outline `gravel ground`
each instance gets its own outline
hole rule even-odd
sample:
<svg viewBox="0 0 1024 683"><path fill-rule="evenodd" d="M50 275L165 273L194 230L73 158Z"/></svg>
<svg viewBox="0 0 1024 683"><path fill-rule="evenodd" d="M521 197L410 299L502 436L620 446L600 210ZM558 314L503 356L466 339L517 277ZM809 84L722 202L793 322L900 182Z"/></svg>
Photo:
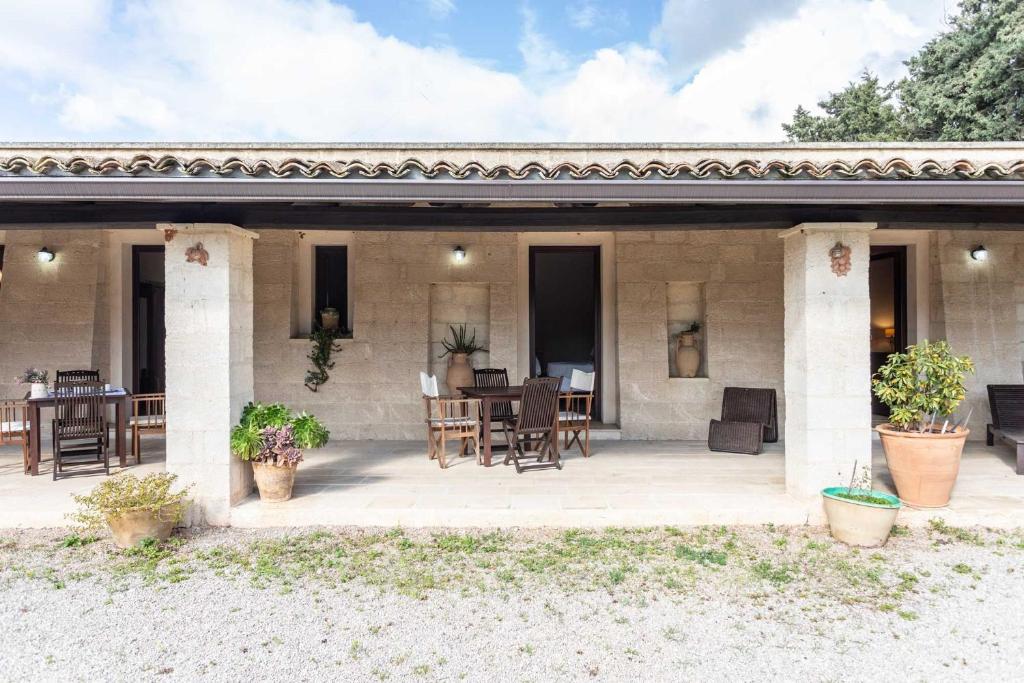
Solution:
<svg viewBox="0 0 1024 683"><path fill-rule="evenodd" d="M834 543L817 528L750 528L471 532L331 529L313 532L204 530L162 546L121 553L106 542L51 532L3 532L0 543L0 681L195 680L460 680L535 681L562 680L876 680L882 676L911 681L1021 679L1024 653L1024 534L935 526L925 530L903 530L882 550L855 551Z"/></svg>

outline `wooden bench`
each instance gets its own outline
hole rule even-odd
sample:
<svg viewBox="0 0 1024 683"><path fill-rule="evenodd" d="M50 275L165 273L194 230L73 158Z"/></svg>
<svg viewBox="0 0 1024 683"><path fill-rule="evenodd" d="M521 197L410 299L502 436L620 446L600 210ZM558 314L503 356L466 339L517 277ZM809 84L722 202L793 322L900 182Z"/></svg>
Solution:
<svg viewBox="0 0 1024 683"><path fill-rule="evenodd" d="M1016 473L1024 476L1024 385L987 385L992 421L986 427L986 445L993 446L996 438L1014 447L1016 454Z"/></svg>

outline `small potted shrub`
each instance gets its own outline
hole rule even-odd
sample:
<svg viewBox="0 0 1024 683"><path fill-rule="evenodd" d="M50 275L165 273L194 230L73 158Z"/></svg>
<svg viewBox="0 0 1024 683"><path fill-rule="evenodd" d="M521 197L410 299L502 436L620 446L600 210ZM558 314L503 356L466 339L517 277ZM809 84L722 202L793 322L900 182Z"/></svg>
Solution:
<svg viewBox="0 0 1024 683"><path fill-rule="evenodd" d="M946 341L931 343L925 340L918 344L908 347L905 352L891 354L872 380L874 394L891 410L889 422L876 427L900 498L906 504L915 507L941 507L947 505L957 477L964 444L969 432L965 421L953 421L952 415L966 396L964 381L965 373L975 371L971 358L955 356Z"/></svg>
<svg viewBox="0 0 1024 683"><path fill-rule="evenodd" d="M87 495L74 495L81 509L70 517L87 528L96 529L106 526L110 529L115 543L119 548L131 548L147 537L162 541L169 537L175 525L181 522L188 503L187 499L188 487L176 492L170 490L177 476L169 473L153 473L140 478L128 473L122 473L106 479L99 484Z"/></svg>
<svg viewBox="0 0 1024 683"><path fill-rule="evenodd" d="M438 358L449 356L446 378L446 382L450 395L454 396L458 395L458 386L471 386L474 380L473 369L469 359L472 354L487 349L477 344L475 328L471 336L467 331L467 327L464 322L457 327L450 324L451 340L445 339L441 342L445 350Z"/></svg>
<svg viewBox="0 0 1024 683"><path fill-rule="evenodd" d="M30 384L30 398L45 398L48 394L48 371L35 368L27 368L20 378L16 378L20 384Z"/></svg>
<svg viewBox="0 0 1024 683"><path fill-rule="evenodd" d="M848 545L869 547L883 546L887 541L901 505L899 499L890 494L871 489L870 471L865 466L858 481L851 480L849 486L828 487L822 490L823 505L829 525L831 535L836 539Z"/></svg>
<svg viewBox="0 0 1024 683"><path fill-rule="evenodd" d="M240 422L231 432L231 450L243 460L251 462L257 487L263 502L283 502L291 499L296 469L303 458L302 449L318 448L326 444L329 438L329 431L315 417L304 412L296 415L281 403L270 404L249 403L243 410Z"/></svg>

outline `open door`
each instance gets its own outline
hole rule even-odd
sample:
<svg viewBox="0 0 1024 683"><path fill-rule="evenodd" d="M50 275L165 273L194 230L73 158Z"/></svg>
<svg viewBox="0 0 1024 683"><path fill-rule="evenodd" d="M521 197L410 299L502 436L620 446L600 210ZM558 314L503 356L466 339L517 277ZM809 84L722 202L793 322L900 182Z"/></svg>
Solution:
<svg viewBox="0 0 1024 683"><path fill-rule="evenodd" d="M165 391L165 305L164 246L134 245L133 250L132 280L133 284L133 367L131 392L136 393L161 393Z"/></svg>
<svg viewBox="0 0 1024 683"><path fill-rule="evenodd" d="M567 388L573 369L597 373L592 419L599 422L601 414L601 349L600 246L532 246L529 253L530 289L530 376L556 376L564 378L563 386Z"/></svg>
<svg viewBox="0 0 1024 683"><path fill-rule="evenodd" d="M871 331L871 372L873 376L886 361L891 353L904 350L908 343L907 320L907 250L905 246L872 246L871 250L869 272ZM886 418L890 415L889 410L872 393L872 414Z"/></svg>

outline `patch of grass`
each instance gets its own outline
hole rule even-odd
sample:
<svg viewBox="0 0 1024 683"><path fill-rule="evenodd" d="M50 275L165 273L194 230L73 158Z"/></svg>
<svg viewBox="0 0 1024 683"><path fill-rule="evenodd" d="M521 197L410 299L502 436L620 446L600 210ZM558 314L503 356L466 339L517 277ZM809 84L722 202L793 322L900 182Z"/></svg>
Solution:
<svg viewBox="0 0 1024 683"><path fill-rule="evenodd" d="M897 613L899 617L907 621L915 621L920 617L916 612L908 610L899 610Z"/></svg>
<svg viewBox="0 0 1024 683"><path fill-rule="evenodd" d="M980 546L985 544L982 537L977 533L967 529L950 525L940 518L933 518L929 520L929 526L930 530L943 536L949 539Z"/></svg>
<svg viewBox="0 0 1024 683"><path fill-rule="evenodd" d="M685 559L704 566L713 565L724 566L727 562L727 556L726 552L709 549L695 549L687 545L677 545L675 548L675 556L680 559Z"/></svg>
<svg viewBox="0 0 1024 683"><path fill-rule="evenodd" d="M757 561L751 568L753 574L760 579L779 586L792 582L795 578L793 568L789 565L784 563L776 565L768 559Z"/></svg>
<svg viewBox="0 0 1024 683"><path fill-rule="evenodd" d="M907 537L911 535L911 532L909 526L896 524L892 528L890 534L893 537Z"/></svg>
<svg viewBox="0 0 1024 683"><path fill-rule="evenodd" d="M81 535L76 533L72 533L62 539L59 544L61 548L74 548L87 546L99 540L98 536L89 534Z"/></svg>
<svg viewBox="0 0 1024 683"><path fill-rule="evenodd" d="M964 575L968 575L973 573L973 569L968 565L964 563L958 563L952 566L952 570L957 573Z"/></svg>

